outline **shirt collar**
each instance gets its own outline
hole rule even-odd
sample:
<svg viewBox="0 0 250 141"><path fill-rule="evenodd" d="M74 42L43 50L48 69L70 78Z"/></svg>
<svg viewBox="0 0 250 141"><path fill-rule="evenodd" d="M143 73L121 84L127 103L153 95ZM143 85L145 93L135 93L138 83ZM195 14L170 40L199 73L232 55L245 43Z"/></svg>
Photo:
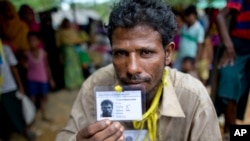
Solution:
<svg viewBox="0 0 250 141"><path fill-rule="evenodd" d="M169 69L169 74L167 77L167 84L168 85L164 86L163 91L162 100L159 108L160 112L160 114L164 116L175 117L185 117L185 115L182 109L176 94L172 83L169 76L170 75L170 71ZM170 68L166 68L164 69L168 69Z"/></svg>
<svg viewBox="0 0 250 141"><path fill-rule="evenodd" d="M164 68L169 70L169 75L167 77L167 84L163 89L162 101L159 108L160 112L160 114L164 116L175 117L185 117L185 115L180 105L179 101L177 97L171 80L170 79L170 75L171 75L169 67L166 67ZM119 84L119 82L117 78L115 84Z"/></svg>

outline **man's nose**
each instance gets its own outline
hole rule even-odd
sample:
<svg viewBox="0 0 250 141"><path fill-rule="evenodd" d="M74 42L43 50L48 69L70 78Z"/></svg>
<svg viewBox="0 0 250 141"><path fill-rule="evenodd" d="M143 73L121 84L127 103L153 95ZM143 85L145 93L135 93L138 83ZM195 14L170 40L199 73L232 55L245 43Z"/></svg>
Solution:
<svg viewBox="0 0 250 141"><path fill-rule="evenodd" d="M129 60L127 66L127 73L131 75L133 75L141 73L141 69L140 64L141 66L139 59L136 55L137 54L132 54L129 56Z"/></svg>

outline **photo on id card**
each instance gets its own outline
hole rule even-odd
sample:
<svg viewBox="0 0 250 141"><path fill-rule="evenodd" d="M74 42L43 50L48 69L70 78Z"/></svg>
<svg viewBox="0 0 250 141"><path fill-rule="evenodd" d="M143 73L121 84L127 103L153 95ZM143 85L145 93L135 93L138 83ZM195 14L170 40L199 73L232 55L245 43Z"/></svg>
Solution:
<svg viewBox="0 0 250 141"><path fill-rule="evenodd" d="M140 120L142 119L142 115L144 111L145 107L145 95L144 97L142 88L135 88L123 87L122 91L116 91L113 86L108 87L100 86L95 88L96 105L96 109L97 121L104 119L108 119L116 121L125 121Z"/></svg>
<svg viewBox="0 0 250 141"><path fill-rule="evenodd" d="M125 130L124 133L125 141L149 141L149 136L148 138L147 130Z"/></svg>

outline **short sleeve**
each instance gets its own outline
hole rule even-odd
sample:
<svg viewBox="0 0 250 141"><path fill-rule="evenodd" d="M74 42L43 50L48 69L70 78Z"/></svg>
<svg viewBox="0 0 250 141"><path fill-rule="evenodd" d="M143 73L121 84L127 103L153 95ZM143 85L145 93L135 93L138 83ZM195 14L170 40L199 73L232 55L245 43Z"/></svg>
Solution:
<svg viewBox="0 0 250 141"><path fill-rule="evenodd" d="M198 43L203 43L204 42L204 38L205 32L203 28L202 27L201 25L198 30L198 35L196 36L198 36L197 40L198 38Z"/></svg>
<svg viewBox="0 0 250 141"><path fill-rule="evenodd" d="M9 46L4 45L3 48L4 46L4 51L5 55L4 53L6 60L6 61L10 66L14 66L18 64L16 63L18 63L16 58L11 49Z"/></svg>
<svg viewBox="0 0 250 141"><path fill-rule="evenodd" d="M239 11L241 10L244 0L228 0L226 7L230 9L233 9Z"/></svg>

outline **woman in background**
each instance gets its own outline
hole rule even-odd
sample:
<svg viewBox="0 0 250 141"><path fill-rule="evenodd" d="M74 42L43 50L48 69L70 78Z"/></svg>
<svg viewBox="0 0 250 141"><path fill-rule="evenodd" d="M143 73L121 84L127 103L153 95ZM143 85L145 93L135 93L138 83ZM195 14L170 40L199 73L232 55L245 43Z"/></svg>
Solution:
<svg viewBox="0 0 250 141"><path fill-rule="evenodd" d="M82 40L75 27L73 27L68 19L65 18L62 22L60 27L58 31L57 32L57 46L61 48L63 56L64 68L64 77L65 87L68 89L72 89L79 88L81 85L83 81L83 78L81 69L78 55L76 51L75 52L75 47L81 43L82 43Z"/></svg>
<svg viewBox="0 0 250 141"><path fill-rule="evenodd" d="M24 5L21 6L19 11L19 15L20 19L26 23L29 28L29 31L32 32L39 32L40 30L40 25L36 20L36 18L34 10L29 6L24 4Z"/></svg>
<svg viewBox="0 0 250 141"><path fill-rule="evenodd" d="M0 1L0 32L4 39L2 39L10 43L15 47L14 51L25 51L29 49L28 43L26 38L29 31L29 30L26 24L20 19L16 10L12 3L10 1L4 0L5 1Z"/></svg>

